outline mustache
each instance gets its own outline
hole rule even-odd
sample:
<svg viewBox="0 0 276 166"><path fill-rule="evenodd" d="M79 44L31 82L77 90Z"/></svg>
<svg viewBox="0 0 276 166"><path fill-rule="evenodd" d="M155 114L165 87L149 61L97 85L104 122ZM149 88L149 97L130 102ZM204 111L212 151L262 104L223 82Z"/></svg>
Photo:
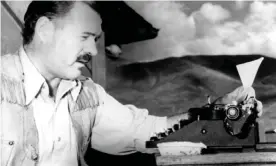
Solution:
<svg viewBox="0 0 276 166"><path fill-rule="evenodd" d="M91 54L89 53L85 53L87 54L84 54L78 57L76 61L82 63L86 64L87 63L92 59Z"/></svg>

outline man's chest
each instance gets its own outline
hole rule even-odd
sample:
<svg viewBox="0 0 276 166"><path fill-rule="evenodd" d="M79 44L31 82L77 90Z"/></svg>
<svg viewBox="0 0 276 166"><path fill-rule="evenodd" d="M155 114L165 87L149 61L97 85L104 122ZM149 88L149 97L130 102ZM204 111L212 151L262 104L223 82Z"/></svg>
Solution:
<svg viewBox="0 0 276 166"><path fill-rule="evenodd" d="M32 106L26 107L15 104L13 104L2 102L1 107L1 113L3 124L1 131L1 138L2 144L4 143L6 148L2 151L10 157L2 156L11 162L17 163L22 162L22 166L27 161L37 162L39 156L39 152L47 147L46 150L51 146L55 145L57 152L63 151L65 146L69 148L73 146L76 147L78 152L84 154L91 139L91 127L93 126L95 114L95 107L82 107L78 106L78 103L70 103L73 105L66 105L67 109L70 113L60 112L60 114L56 114L47 112L46 114L40 114L46 107L41 106L34 109ZM34 114L38 114L38 118L36 119ZM43 148L40 146L42 142L46 144L42 144ZM40 119L44 122L39 122ZM40 132L44 134L39 134Z"/></svg>
<svg viewBox="0 0 276 166"><path fill-rule="evenodd" d="M72 124L68 102L67 96L56 102L50 98L46 99L40 96L39 96L31 103L33 110L35 122L38 133L39 146L39 151L40 161L44 163L48 163L51 165L49 161L57 163L59 162L55 160L55 156L59 156L59 158L63 158L67 160L67 161L72 160L71 164L77 161L77 142L75 130Z"/></svg>
<svg viewBox="0 0 276 166"><path fill-rule="evenodd" d="M71 118L70 113L69 105L67 97L64 98L55 103L54 101L50 99L50 98L46 100L46 99L40 96L38 96L31 104L35 121L35 124L38 131L39 136L40 144L45 145L48 143L52 142L52 145L55 140L61 140L61 139L68 144L70 144L74 139L70 137L75 137L74 135L74 131ZM45 141L44 144L41 142Z"/></svg>

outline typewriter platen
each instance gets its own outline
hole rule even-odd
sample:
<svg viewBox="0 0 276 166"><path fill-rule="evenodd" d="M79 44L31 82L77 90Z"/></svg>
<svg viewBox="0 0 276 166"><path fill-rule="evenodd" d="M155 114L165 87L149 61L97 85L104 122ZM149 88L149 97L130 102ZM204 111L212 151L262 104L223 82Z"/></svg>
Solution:
<svg viewBox="0 0 276 166"><path fill-rule="evenodd" d="M239 152L256 150L256 146L259 142L259 131L258 124L256 121L257 116L256 103L255 98L250 98L238 104L213 104L209 103L201 108L192 108L188 111L192 112L196 112L196 116L188 120L180 120L178 124L176 124L172 127L163 132L159 133L154 136L148 141L146 143L146 148L157 148L157 144L163 142L186 141L196 142L200 142L204 143L208 147L202 153L232 152Z"/></svg>

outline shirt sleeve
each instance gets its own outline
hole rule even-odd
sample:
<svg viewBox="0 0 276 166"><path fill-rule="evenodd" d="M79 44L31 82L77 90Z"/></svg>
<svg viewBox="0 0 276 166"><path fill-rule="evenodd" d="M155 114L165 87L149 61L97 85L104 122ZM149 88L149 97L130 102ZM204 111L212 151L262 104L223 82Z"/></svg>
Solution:
<svg viewBox="0 0 276 166"><path fill-rule="evenodd" d="M107 93L105 91L100 85L97 85L97 90L99 94L100 100L103 102L98 107L94 125L92 129L92 139L91 143L93 148L99 151L110 154L117 155L124 155L133 153L138 151L142 152L146 150L145 146L145 142L150 139L153 133L160 132L167 127L167 117L160 117L149 115L148 110L138 108L133 105L124 105L119 102Z"/></svg>

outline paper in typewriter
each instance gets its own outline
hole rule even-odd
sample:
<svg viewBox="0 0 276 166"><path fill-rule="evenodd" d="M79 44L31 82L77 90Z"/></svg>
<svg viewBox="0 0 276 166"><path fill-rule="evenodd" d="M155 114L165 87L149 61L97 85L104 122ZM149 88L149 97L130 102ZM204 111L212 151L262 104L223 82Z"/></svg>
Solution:
<svg viewBox="0 0 276 166"><path fill-rule="evenodd" d="M251 87L254 81L260 65L264 58L263 57L256 60L248 62L241 64L240 64L236 66L242 83L244 87Z"/></svg>

